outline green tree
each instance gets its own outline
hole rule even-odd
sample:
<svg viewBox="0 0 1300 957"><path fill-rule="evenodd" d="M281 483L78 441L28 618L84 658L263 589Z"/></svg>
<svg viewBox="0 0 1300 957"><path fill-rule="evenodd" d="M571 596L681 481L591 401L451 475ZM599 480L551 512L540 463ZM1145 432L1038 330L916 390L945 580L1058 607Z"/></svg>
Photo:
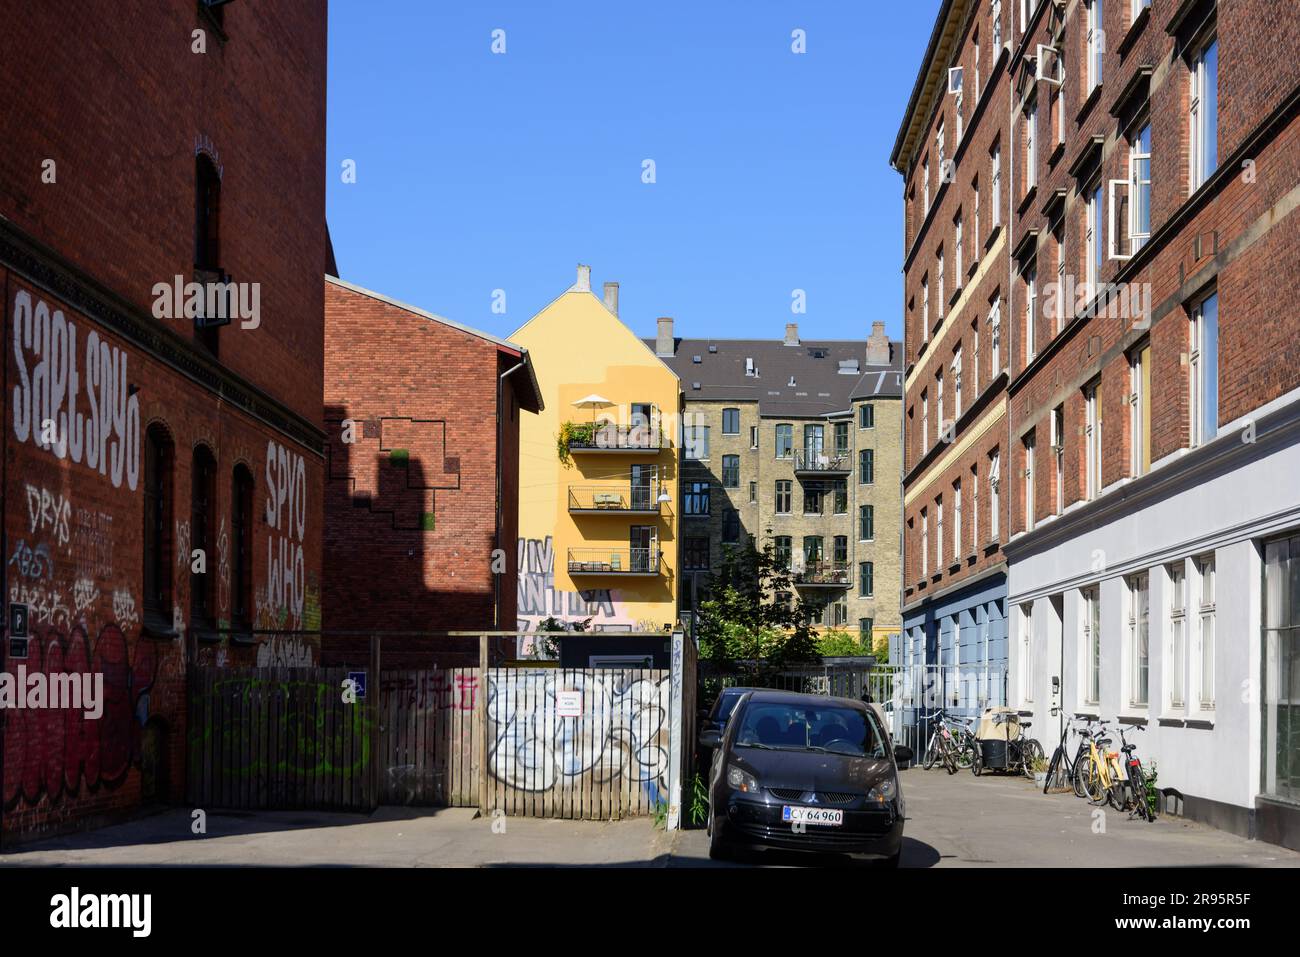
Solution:
<svg viewBox="0 0 1300 957"><path fill-rule="evenodd" d="M701 655L712 660L761 659L777 664L814 659L818 654L811 624L812 608L801 599L794 598L787 602L777 600L778 593L793 594L789 572L777 562L769 543L761 552L751 543L741 547L725 547L720 568L710 576L708 587L709 598L701 603L698 627Z"/></svg>

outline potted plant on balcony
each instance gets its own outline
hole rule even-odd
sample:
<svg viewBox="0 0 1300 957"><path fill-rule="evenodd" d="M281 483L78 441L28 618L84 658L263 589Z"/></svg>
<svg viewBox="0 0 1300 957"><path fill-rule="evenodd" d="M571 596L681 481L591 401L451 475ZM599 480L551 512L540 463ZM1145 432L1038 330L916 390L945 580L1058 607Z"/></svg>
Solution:
<svg viewBox="0 0 1300 957"><path fill-rule="evenodd" d="M570 452L570 445L575 442L581 445L590 445L593 439L596 427L594 423L579 423L568 421L561 424L560 431L557 438L557 453L561 462L567 466L571 465Z"/></svg>

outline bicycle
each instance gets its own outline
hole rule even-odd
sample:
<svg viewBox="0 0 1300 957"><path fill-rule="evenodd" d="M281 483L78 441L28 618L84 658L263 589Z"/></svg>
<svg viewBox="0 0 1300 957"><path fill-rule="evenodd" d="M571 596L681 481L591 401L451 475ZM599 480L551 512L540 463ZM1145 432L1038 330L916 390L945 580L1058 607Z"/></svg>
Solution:
<svg viewBox="0 0 1300 957"><path fill-rule="evenodd" d="M1130 744L1125 739L1124 728L1120 726L1121 750L1124 756L1123 763L1132 797L1134 813L1152 824L1156 819L1158 812L1148 799L1146 779L1139 759L1133 753L1136 749L1136 745ZM1129 727L1129 731L1140 731L1145 729L1139 724Z"/></svg>
<svg viewBox="0 0 1300 957"><path fill-rule="evenodd" d="M941 761L951 775L957 772L956 746L952 733L948 726L946 712L941 709L930 717L938 719L932 732L923 760L923 768L930 771L937 762Z"/></svg>
<svg viewBox="0 0 1300 957"><path fill-rule="evenodd" d="M1095 807L1109 803L1117 810L1124 810L1122 769L1118 762L1118 753L1106 750L1114 739L1102 736L1107 730L1104 722L1099 722L1099 733L1088 738L1087 757L1079 775L1082 781L1085 798Z"/></svg>
<svg viewBox="0 0 1300 957"><path fill-rule="evenodd" d="M1083 720L1075 716L1067 719L1063 728L1060 741L1054 751L1047 770L1047 776L1042 793L1047 794L1053 787L1068 786L1078 794L1078 779L1076 770L1084 752L1084 743L1082 739L1089 735L1092 722L1088 721L1085 729L1074 729L1075 722ZM1081 741L1072 760L1067 747L1071 730L1080 735Z"/></svg>

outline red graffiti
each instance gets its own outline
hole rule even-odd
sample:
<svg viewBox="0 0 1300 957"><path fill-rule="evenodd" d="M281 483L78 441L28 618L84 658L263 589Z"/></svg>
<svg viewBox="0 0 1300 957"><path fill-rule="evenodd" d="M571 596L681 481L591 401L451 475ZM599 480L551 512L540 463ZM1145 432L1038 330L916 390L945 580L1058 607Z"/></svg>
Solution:
<svg viewBox="0 0 1300 957"><path fill-rule="evenodd" d="M126 639L116 624L104 627L92 648L84 630L78 625L66 638L54 629L31 641L28 660L9 660L8 671L16 676L18 665L25 665L27 674L103 674L103 711L99 719L89 719L83 710L5 710L3 793L4 808L13 809L22 801L37 803L43 796L52 801L80 794L83 786L89 791L121 783L130 767L139 764L141 729L149 714L149 694L157 676L158 660L152 641L138 640L132 658Z"/></svg>
<svg viewBox="0 0 1300 957"><path fill-rule="evenodd" d="M475 706L475 699L478 683L477 675L457 675L456 684L460 692L460 698L457 706L461 710L473 710Z"/></svg>

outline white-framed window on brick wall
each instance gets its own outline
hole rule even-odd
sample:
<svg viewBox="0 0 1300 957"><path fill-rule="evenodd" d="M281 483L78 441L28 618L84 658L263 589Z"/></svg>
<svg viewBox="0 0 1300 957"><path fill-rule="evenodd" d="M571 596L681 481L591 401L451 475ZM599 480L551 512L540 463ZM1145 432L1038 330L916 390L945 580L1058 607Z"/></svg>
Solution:
<svg viewBox="0 0 1300 957"><path fill-rule="evenodd" d="M1211 36L1199 44L1189 61L1189 79L1190 83L1188 124L1189 142L1189 193L1194 192L1205 182L1218 166L1217 140L1218 99L1218 50L1217 37Z"/></svg>
<svg viewBox="0 0 1300 957"><path fill-rule="evenodd" d="M990 461L988 473L990 514L990 541L997 541L999 537L1000 519L1000 453L995 449L990 455Z"/></svg>
<svg viewBox="0 0 1300 957"><path fill-rule="evenodd" d="M1085 450L1086 496L1089 501L1096 498L1102 490L1102 431L1100 377L1084 387L1085 411Z"/></svg>
<svg viewBox="0 0 1300 957"><path fill-rule="evenodd" d="M1085 0L1086 30L1085 36L1087 63L1087 89L1089 94L1102 83L1102 68L1105 45L1105 36L1103 28L1103 0Z"/></svg>

